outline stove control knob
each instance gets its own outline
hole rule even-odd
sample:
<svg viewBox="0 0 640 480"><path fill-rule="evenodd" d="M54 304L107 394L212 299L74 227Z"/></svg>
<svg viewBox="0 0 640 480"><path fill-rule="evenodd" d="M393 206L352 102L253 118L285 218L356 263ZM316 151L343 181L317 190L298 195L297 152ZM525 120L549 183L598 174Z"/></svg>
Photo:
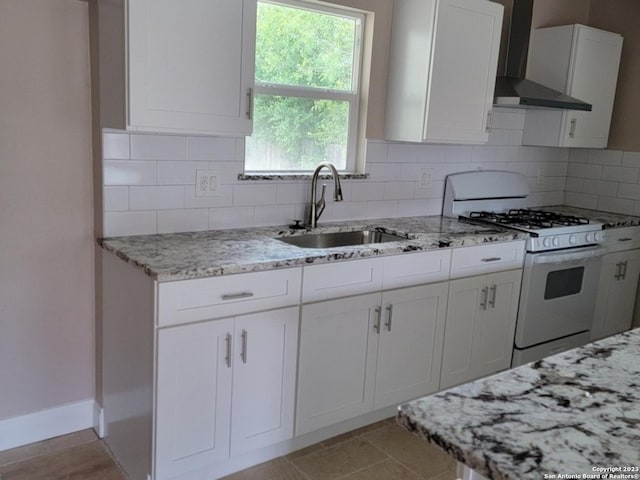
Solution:
<svg viewBox="0 0 640 480"><path fill-rule="evenodd" d="M549 238L544 238L543 242L543 246L546 247L550 247L551 245L551 239Z"/></svg>
<svg viewBox="0 0 640 480"><path fill-rule="evenodd" d="M601 234L599 232L595 232L594 235L594 241L599 242L601 239Z"/></svg>
<svg viewBox="0 0 640 480"><path fill-rule="evenodd" d="M569 238L569 242L571 245L575 245L577 243L577 239L575 235L570 235Z"/></svg>
<svg viewBox="0 0 640 480"><path fill-rule="evenodd" d="M560 245L560 239L558 237L554 237L552 241L554 247L559 247Z"/></svg>
<svg viewBox="0 0 640 480"><path fill-rule="evenodd" d="M594 239L592 234L591 233L587 233L585 237L585 239L587 243L591 243Z"/></svg>

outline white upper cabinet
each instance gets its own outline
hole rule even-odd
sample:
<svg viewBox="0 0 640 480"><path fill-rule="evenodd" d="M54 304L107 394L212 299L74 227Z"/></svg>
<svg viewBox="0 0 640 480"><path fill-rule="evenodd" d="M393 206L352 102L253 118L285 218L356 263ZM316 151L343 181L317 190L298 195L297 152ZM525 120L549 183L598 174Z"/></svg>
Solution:
<svg viewBox="0 0 640 480"><path fill-rule="evenodd" d="M592 104L592 112L567 110L527 110L522 144L567 147L606 148L607 144L618 75L623 39L620 35L577 24L538 29L534 33L529 54L527 78L560 91L578 99Z"/></svg>
<svg viewBox="0 0 640 480"><path fill-rule="evenodd" d="M484 0L402 0L394 3L385 125L385 138L391 140L417 142L466 143L483 143L487 141L494 93L503 11L502 5Z"/></svg>
<svg viewBox="0 0 640 480"><path fill-rule="evenodd" d="M133 131L167 132L218 135L249 135L252 129L251 111L254 79L256 0L125 0L113 1L99 0L99 39L101 110L102 127L125 129Z"/></svg>

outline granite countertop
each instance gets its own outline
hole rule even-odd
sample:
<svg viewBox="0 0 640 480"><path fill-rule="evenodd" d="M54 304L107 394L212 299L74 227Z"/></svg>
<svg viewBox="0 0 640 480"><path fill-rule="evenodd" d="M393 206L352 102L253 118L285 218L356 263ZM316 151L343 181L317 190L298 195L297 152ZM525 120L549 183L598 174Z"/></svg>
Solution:
<svg viewBox="0 0 640 480"><path fill-rule="evenodd" d="M636 329L511 370L447 390L400 406L397 420L405 428L438 445L456 459L490 480L521 480L550 478L608 478L599 476L581 476L595 474L594 467L640 467L640 329ZM625 472L631 476L610 478L640 478L638 469ZM558 477L559 474L580 476Z"/></svg>
<svg viewBox="0 0 640 480"><path fill-rule="evenodd" d="M586 218L592 221L597 221L603 223L605 229L610 228L618 228L625 227L640 226L640 217L600 211L562 205L555 205L551 206L540 207L542 208L554 211L568 215L573 215Z"/></svg>
<svg viewBox="0 0 640 480"><path fill-rule="evenodd" d="M375 220L329 223L322 225L312 231L290 229L285 226L166 234L144 235L107 238L98 241L102 247L144 271L148 275L159 281L168 281L265 270L352 259L496 242L526 239L527 234L494 226L473 224L438 216L379 219ZM352 231L362 229L374 229L403 236L403 241L322 249L301 248L279 241L275 237L327 232Z"/></svg>

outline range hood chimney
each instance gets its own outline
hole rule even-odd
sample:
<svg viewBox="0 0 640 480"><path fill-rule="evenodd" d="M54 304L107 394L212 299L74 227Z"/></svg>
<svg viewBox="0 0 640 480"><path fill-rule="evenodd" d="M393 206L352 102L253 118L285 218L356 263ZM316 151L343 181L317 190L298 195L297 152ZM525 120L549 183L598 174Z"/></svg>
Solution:
<svg viewBox="0 0 640 480"><path fill-rule="evenodd" d="M525 78L528 51L533 8L533 0L513 0L513 6L509 31L509 37L505 67L505 76L498 76L496 83L494 104L500 106L530 108L539 107L591 111L592 105Z"/></svg>

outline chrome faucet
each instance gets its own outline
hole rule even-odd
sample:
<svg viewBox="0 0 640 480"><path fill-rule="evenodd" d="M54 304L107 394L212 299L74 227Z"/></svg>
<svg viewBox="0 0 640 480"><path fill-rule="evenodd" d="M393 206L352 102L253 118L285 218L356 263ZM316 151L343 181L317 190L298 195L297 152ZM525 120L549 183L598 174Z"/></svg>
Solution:
<svg viewBox="0 0 640 480"><path fill-rule="evenodd" d="M330 163L321 163L316 168L313 174L312 180L311 199L311 203L308 218L307 225L313 228L317 227L317 221L325 209L325 198L326 184L323 184L320 199L316 202L317 183L320 172L323 168L328 168L331 172L334 178L334 201L342 201L342 194L339 175L334 165Z"/></svg>

